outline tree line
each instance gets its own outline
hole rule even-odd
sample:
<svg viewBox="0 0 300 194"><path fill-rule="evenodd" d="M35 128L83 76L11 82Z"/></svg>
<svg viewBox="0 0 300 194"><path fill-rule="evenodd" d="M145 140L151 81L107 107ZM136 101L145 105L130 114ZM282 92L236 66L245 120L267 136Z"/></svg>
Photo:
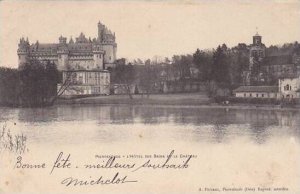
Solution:
<svg viewBox="0 0 300 194"><path fill-rule="evenodd" d="M160 61L147 59L144 63L139 59L135 60L132 62L128 62L124 59L119 60L115 69L112 69L112 83L121 83L129 85L136 84L143 88L146 93L152 93L156 87L162 87L161 82L173 82L184 87L184 85L192 81L195 82L214 83L220 87L231 88L241 83L241 73L244 68L248 67L249 57L247 50L243 45L230 49L224 44L213 50L203 50L197 49L193 54L181 55L175 55L170 59L166 58Z"/></svg>
<svg viewBox="0 0 300 194"><path fill-rule="evenodd" d="M59 83L61 79L61 75L57 69L56 65L54 63L47 61L46 63L42 63L36 60L31 60L31 61L23 65L18 69L14 69L10 68L0 67L0 104L10 106L21 106L26 107L43 106L52 105L56 99L57 89L57 83Z"/></svg>
<svg viewBox="0 0 300 194"><path fill-rule="evenodd" d="M243 72L249 70L249 46L243 43L241 43L229 49L226 44L219 45L217 48L209 50L203 50L197 49L193 54L179 55L174 55L171 59L155 56L152 60L148 59L144 61L140 59L135 59L129 63L125 58L119 60L115 69L112 69L112 82L116 83L137 84L143 87L150 92L162 81L171 81L184 86L184 84L190 81L206 82L209 87L225 88L231 90L239 86L243 83ZM281 46L271 45L270 47L266 47L266 55L290 55L300 52L300 46L298 42L288 43ZM251 75L253 79L261 73L259 66L263 65L262 62L256 61ZM267 83L263 83L271 85L277 83L277 81L272 79ZM258 82L253 84L258 85L262 83Z"/></svg>
<svg viewBox="0 0 300 194"><path fill-rule="evenodd" d="M124 58L116 61L116 67L111 69L111 83L124 85L131 99L130 85L138 85L148 95L154 92L162 92L163 83L170 82L183 87L190 82L199 82L206 83L209 96L215 96L215 88L223 88L231 90L240 85L243 81L243 71L249 70L249 47L245 44L240 44L229 49L226 44L221 44L216 49L208 50L203 50L197 49L193 54L179 55L175 55L171 58L154 57L152 60L148 59L144 61L139 58L131 62L127 62ZM57 83L61 83L61 72L58 71L56 65L49 61L43 63L36 60L31 60L18 69L0 67L0 104L12 106L43 106L53 104L57 97ZM274 54L279 55L290 55L294 53L300 54L300 45L296 42L294 43L288 43L281 46L271 46L266 48L266 54L270 55ZM253 73L260 74L258 66L262 65L257 63L254 69ZM135 88L134 93L140 92Z"/></svg>

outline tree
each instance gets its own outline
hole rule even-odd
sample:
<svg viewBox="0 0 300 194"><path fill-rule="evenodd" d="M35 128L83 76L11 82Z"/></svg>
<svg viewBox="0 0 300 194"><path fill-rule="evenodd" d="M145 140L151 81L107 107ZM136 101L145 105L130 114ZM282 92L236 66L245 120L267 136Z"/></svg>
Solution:
<svg viewBox="0 0 300 194"><path fill-rule="evenodd" d="M199 76L199 80L204 81L206 81L210 79L210 73L211 69L212 57L208 54L210 53L205 53L205 52L198 49L197 49L195 53L193 55L193 62L198 69L200 73Z"/></svg>
<svg viewBox="0 0 300 194"><path fill-rule="evenodd" d="M218 46L217 50L213 53L213 60L211 72L211 78L218 83L224 85L228 85L230 82L228 63L228 59L225 53L227 51L222 49L224 49L224 46Z"/></svg>
<svg viewBox="0 0 300 194"><path fill-rule="evenodd" d="M148 98L150 94L150 93L154 91L155 85L158 79L158 73L156 71L157 67L147 65L149 66L144 66L140 73L139 83L142 88L146 91L147 95Z"/></svg>
<svg viewBox="0 0 300 194"><path fill-rule="evenodd" d="M130 88L134 81L135 81L136 73L132 64L130 63L127 65L117 65L115 69L114 68L115 73L114 71L115 74L113 82L116 83L121 84L119 85L124 85L125 88L127 93L128 94L130 99L133 99L133 97L131 93Z"/></svg>
<svg viewBox="0 0 300 194"><path fill-rule="evenodd" d="M19 101L18 103L19 89L19 73L17 69L15 69L0 67L0 104L5 105L14 106L18 106Z"/></svg>
<svg viewBox="0 0 300 194"><path fill-rule="evenodd" d="M180 55L174 55L172 58L175 69L174 69L178 74L179 79L182 81L186 80L186 79L190 78L190 72L189 68L193 61L193 57L190 55L184 55L178 56Z"/></svg>
<svg viewBox="0 0 300 194"><path fill-rule="evenodd" d="M22 105L27 106L39 106L50 105L54 102L53 99L57 94L56 90L57 84L59 80L59 74L55 64L50 62L42 63L36 60L32 60L22 66L19 71L20 79L20 97Z"/></svg>

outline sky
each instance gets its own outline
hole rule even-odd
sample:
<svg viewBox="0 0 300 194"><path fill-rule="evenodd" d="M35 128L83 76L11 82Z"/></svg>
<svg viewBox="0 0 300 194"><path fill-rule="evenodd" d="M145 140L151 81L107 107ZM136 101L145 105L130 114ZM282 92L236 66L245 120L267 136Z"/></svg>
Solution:
<svg viewBox="0 0 300 194"><path fill-rule="evenodd" d="M82 32L88 37L93 38L97 36L97 24L99 20L116 33L116 41L118 45L117 57L131 59L137 58L146 59L155 56L170 57L175 54L184 54L193 53L197 48L204 49L216 48L220 44L224 43L231 47L241 43L250 44L256 31L263 36L263 42L266 46L282 44L288 42L300 41L300 1L296 0L285 1L273 0L251 0L220 1L216 0L210 1L206 0L190 1L76 1L11 1L5 0L0 2L0 66L17 67L17 50L19 39L23 36L28 38L31 44L38 40L42 43L57 43L59 35L74 39Z"/></svg>

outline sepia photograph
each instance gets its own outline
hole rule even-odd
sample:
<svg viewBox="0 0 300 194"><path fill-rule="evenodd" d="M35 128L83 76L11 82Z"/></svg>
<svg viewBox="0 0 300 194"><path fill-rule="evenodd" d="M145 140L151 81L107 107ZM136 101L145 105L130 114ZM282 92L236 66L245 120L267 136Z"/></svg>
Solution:
<svg viewBox="0 0 300 194"><path fill-rule="evenodd" d="M97 194L101 193L116 194L193 194L245 194L300 194L300 0L214 0L154 0L87 0L0 0L0 194Z"/></svg>

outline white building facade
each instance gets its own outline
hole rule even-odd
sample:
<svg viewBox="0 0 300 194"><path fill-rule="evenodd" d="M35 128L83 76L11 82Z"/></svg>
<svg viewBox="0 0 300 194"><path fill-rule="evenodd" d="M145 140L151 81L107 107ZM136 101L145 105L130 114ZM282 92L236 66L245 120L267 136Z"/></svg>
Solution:
<svg viewBox="0 0 300 194"><path fill-rule="evenodd" d="M72 71L63 71L63 80L61 84L58 84L57 91L63 97L87 96L96 95L109 95L110 93L110 75L109 71L105 70L76 70Z"/></svg>
<svg viewBox="0 0 300 194"><path fill-rule="evenodd" d="M296 78L285 78L279 79L278 84L279 88L279 92L281 96L281 98L300 98L300 77Z"/></svg>
<svg viewBox="0 0 300 194"><path fill-rule="evenodd" d="M278 87L276 86L240 86L240 87L234 90L235 97L242 98L277 98L279 97L278 92Z"/></svg>
<svg viewBox="0 0 300 194"><path fill-rule="evenodd" d="M235 97L242 98L266 98L287 99L300 99L300 77L296 78L282 78L278 80L278 86L241 86L234 90L233 92L235 96Z"/></svg>

